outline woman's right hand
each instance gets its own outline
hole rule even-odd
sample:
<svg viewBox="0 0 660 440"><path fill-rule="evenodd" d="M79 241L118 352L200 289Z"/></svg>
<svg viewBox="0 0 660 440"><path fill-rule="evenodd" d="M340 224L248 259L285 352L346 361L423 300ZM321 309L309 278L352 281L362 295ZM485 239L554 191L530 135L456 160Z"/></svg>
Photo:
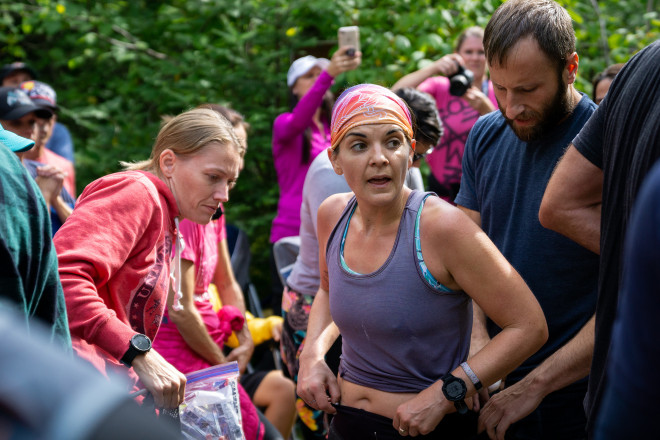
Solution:
<svg viewBox="0 0 660 440"><path fill-rule="evenodd" d="M464 65L464 61L461 56L455 53L451 53L444 56L433 63L433 67L436 74L442 75L448 77L456 73L459 69L458 65Z"/></svg>
<svg viewBox="0 0 660 440"><path fill-rule="evenodd" d="M344 72L354 70L361 64L362 52L358 51L352 56L348 55L346 53L352 46L345 46L339 48L332 56L329 65L326 70L330 76L335 77Z"/></svg>
<svg viewBox="0 0 660 440"><path fill-rule="evenodd" d="M154 350L152 349L146 353L136 356L132 363L132 367L147 390L151 393L154 398L154 403L157 408L176 408L183 402L185 390L186 377Z"/></svg>
<svg viewBox="0 0 660 440"><path fill-rule="evenodd" d="M314 359L305 358L301 354L300 361L300 366L298 375L297 394L311 407L333 414L337 412L332 405L340 402L340 391L337 379L325 362L324 358Z"/></svg>

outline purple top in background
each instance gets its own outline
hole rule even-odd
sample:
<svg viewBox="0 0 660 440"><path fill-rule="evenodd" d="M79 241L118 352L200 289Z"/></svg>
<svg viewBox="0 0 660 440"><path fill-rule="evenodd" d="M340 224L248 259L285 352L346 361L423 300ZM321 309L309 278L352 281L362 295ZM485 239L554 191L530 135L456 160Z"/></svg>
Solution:
<svg viewBox="0 0 660 440"><path fill-rule="evenodd" d="M298 235L300 224L300 211L302 200L302 189L307 172L313 159L321 152L330 146L330 128L329 121L323 121L324 130L322 134L312 120L317 109L321 106L324 94L332 86L334 79L324 70L310 89L300 100L292 112L280 114L274 121L272 143L274 164L277 174L280 195L277 214L272 223L270 241L273 243L284 237ZM309 127L312 129L310 159L308 163L302 164L303 142L304 131Z"/></svg>

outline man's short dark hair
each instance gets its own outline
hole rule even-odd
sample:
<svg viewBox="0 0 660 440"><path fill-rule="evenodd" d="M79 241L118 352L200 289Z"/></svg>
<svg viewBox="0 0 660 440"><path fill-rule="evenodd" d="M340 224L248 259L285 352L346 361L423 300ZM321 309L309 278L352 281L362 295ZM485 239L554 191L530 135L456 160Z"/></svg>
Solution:
<svg viewBox="0 0 660 440"><path fill-rule="evenodd" d="M436 146L443 134L443 125L438 114L436 102L432 96L426 93L413 88L403 88L395 91L398 96L404 100L410 109L415 122L414 138L418 141L426 143L432 146Z"/></svg>
<svg viewBox="0 0 660 440"><path fill-rule="evenodd" d="M521 40L530 36L534 38L542 50L557 67L559 73L564 67L568 56L575 52L575 34L570 16L566 10L553 0L508 0L497 9L487 24L484 34L484 47L487 60L489 65L505 63L511 49Z"/></svg>

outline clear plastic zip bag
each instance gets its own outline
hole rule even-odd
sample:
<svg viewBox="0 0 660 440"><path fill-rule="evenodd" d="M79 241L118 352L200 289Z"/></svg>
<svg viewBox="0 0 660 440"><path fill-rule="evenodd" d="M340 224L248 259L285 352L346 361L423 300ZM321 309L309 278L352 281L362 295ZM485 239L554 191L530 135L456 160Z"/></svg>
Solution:
<svg viewBox="0 0 660 440"><path fill-rule="evenodd" d="M184 401L179 408L179 416L182 433L185 439L214 440L246 440L243 433L238 390L238 381L239 375L238 362L232 362L211 367L188 374Z"/></svg>

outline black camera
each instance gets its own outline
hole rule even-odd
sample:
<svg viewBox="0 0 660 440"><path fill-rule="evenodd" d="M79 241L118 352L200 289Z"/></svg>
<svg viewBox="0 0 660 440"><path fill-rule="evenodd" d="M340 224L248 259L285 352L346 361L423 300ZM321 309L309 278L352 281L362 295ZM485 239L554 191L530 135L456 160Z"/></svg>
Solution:
<svg viewBox="0 0 660 440"><path fill-rule="evenodd" d="M449 93L454 96L463 96L466 92L471 86L474 80L474 76L473 72L465 68L461 65L457 63L458 67L458 71L449 77L450 83Z"/></svg>

